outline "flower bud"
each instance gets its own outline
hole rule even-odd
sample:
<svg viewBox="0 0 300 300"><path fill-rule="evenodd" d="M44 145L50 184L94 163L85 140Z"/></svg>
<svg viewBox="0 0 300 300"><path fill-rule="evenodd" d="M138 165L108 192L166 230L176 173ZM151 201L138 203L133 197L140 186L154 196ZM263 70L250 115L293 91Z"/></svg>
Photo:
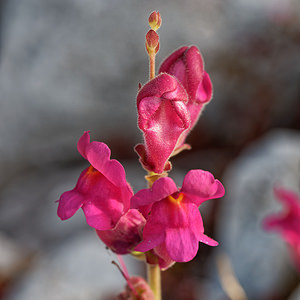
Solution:
<svg viewBox="0 0 300 300"><path fill-rule="evenodd" d="M170 170L171 166L168 160L175 148L181 135L190 128L190 117L186 105L188 101L188 96L181 84L175 77L165 73L159 75L144 85L139 91L137 96L138 126L144 134L144 144L139 144L134 148L140 157L140 161L142 165L146 170L159 174Z"/></svg>
<svg viewBox="0 0 300 300"><path fill-rule="evenodd" d="M136 299L143 300L154 300L155 298L153 293L150 287L145 280L141 277L137 276L133 276L128 279L128 283L123 292L114 299L117 300L132 300Z"/></svg>
<svg viewBox="0 0 300 300"><path fill-rule="evenodd" d="M148 53L149 54L154 52L156 54L158 52L159 48L159 35L152 29L148 31L146 35L146 49Z"/></svg>
<svg viewBox="0 0 300 300"><path fill-rule="evenodd" d="M159 73L167 73L176 77L188 93L189 99L187 106L191 120L191 129L194 127L204 107L212 98L212 84L208 73L204 71L204 63L200 51L194 46L189 46L191 47L184 46L175 51L164 60L159 69ZM184 136L182 136L180 147L175 151L180 152L184 145L184 141L189 132L186 132Z"/></svg>
<svg viewBox="0 0 300 300"><path fill-rule="evenodd" d="M160 13L158 11L154 11L150 14L149 19L149 24L151 28L155 31L156 31L160 28L162 20L161 17Z"/></svg>

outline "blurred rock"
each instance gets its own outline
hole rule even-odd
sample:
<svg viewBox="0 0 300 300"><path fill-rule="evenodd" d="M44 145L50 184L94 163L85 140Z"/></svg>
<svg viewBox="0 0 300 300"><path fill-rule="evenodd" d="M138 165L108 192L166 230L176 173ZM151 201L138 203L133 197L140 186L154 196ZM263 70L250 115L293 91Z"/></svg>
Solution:
<svg viewBox="0 0 300 300"><path fill-rule="evenodd" d="M19 245L9 238L2 232L0 232L0 298L2 294L2 289L4 289L17 276L22 272L26 270L26 269L30 264L33 258L33 254L25 248Z"/></svg>
<svg viewBox="0 0 300 300"><path fill-rule="evenodd" d="M246 150L228 169L224 178L226 193L220 208L218 234L217 239L220 243L218 250L221 254L227 253L233 266L233 271L241 285L245 290L249 299L267 299L273 295L280 295L283 289L293 281L297 280L293 266L293 262L289 255L286 245L276 233L265 232L262 228L262 221L264 217L281 209L280 205L273 195L273 186L277 184L288 189L299 190L300 174L300 133L282 130L272 132ZM212 296L208 299L217 299Z"/></svg>
<svg viewBox="0 0 300 300"><path fill-rule="evenodd" d="M15 285L5 299L10 300L30 300L34 299L53 300L87 300L102 300L109 295L115 295L122 290L126 283L120 272L110 261L117 261L116 256L107 251L96 236L95 232L85 232L68 239L58 247L54 249L44 256L37 260L31 270L27 273L25 278ZM138 274L138 262L130 258L129 270L130 274Z"/></svg>
<svg viewBox="0 0 300 300"><path fill-rule="evenodd" d="M289 296L288 300L299 300L300 298L300 287L298 284L298 286L294 291L290 297Z"/></svg>
<svg viewBox="0 0 300 300"><path fill-rule="evenodd" d="M55 202L64 191L72 189L76 183L81 171L87 167L88 163L78 164L78 165L62 167L42 168L29 172L25 176L21 175L17 178L0 193L0 227L12 240L8 243L0 237L0 284L2 271L9 275L10 281L4 292L8 289L8 294L5 299L65 299L103 299L104 296L120 292L125 285L125 281L116 267L110 264L111 260L116 260L116 256L106 249L92 228L87 225L81 209L69 220L61 221L56 214L57 206ZM144 172L137 162L125 161L125 165L129 175L128 180L132 182L133 188L142 188L145 183L143 176ZM139 274L139 266L135 260L129 257L128 262L131 275ZM24 249L28 249L28 253L34 253L30 260L26 261L27 255ZM25 259L27 271L19 267Z"/></svg>

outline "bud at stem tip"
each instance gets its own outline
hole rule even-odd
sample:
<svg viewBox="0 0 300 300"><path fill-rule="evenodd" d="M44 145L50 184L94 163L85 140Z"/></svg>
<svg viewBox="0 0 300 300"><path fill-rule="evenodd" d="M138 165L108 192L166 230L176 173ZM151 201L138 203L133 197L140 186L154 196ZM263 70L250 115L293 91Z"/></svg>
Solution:
<svg viewBox="0 0 300 300"><path fill-rule="evenodd" d="M162 20L159 12L157 11L153 11L150 15L148 20L149 22L150 27L155 31L156 31L160 28Z"/></svg>

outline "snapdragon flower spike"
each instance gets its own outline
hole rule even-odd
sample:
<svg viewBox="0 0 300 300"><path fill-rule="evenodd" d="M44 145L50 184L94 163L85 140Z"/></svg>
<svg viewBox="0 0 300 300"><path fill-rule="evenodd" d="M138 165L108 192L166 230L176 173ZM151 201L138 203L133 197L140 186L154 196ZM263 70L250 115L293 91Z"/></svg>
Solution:
<svg viewBox="0 0 300 300"><path fill-rule="evenodd" d="M196 46L189 47L185 46L178 49L166 58L161 65L159 69L159 73L165 72L174 76L179 80L188 93L189 99L187 106L190 114L191 122L191 129L194 127L200 115L204 105L212 99L212 84L209 75L204 70L204 65L202 57ZM187 132L182 140L183 145L184 140L188 132Z"/></svg>
<svg viewBox="0 0 300 300"><path fill-rule="evenodd" d="M186 175L183 182L182 188L178 190L177 186L172 179L167 177L158 179L153 185L151 189L145 189L138 192L132 197L131 204L131 208L140 208L147 221L143 231L143 241L134 250L144 252L154 249L158 255L166 258L166 252L171 260L178 262L186 262L192 260L198 252L199 241L214 247L219 244L204 234L204 229L202 219L198 207L205 201L223 196L225 191L223 186L219 181L215 179L211 173L201 170L191 170Z"/></svg>
<svg viewBox="0 0 300 300"><path fill-rule="evenodd" d="M138 125L144 134L144 145L138 144L135 149L140 157L140 162L146 170L159 174L169 170L171 167L168 160L175 148L181 135L190 128L190 120L189 113L186 106L188 99L187 93L178 80L173 76L163 73L146 83L139 91L137 97Z"/></svg>
<svg viewBox="0 0 300 300"><path fill-rule="evenodd" d="M284 212L283 212L266 217L263 222L263 225L266 230L273 230L278 232L286 243L290 245L291 250L299 272L300 272L300 196L293 192L285 189L276 187L274 188L274 192L277 198L284 204L285 208Z"/></svg>
<svg viewBox="0 0 300 300"><path fill-rule="evenodd" d="M126 176L123 166L116 160L110 160L110 149L106 144L99 142L90 142L89 132L85 132L79 140L77 146L79 152L91 165L81 173L75 188L62 194L60 198L57 212L59 217L63 220L68 219L74 215L79 208L82 208L86 218L87 223L92 227L99 230L108 230L114 228L122 215L127 212L130 206L130 199L133 194L132 189L126 181Z"/></svg>

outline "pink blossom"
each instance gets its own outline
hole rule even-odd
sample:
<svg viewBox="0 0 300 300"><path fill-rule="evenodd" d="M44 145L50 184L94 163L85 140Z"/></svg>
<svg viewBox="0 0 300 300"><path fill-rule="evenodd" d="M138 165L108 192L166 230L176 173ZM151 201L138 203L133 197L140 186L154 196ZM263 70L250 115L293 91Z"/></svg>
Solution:
<svg viewBox="0 0 300 300"><path fill-rule="evenodd" d="M212 99L212 84L209 75L204 70L204 65L202 57L196 46L189 47L185 46L178 49L166 58L159 68L159 73L165 72L174 76L179 80L188 93L189 99L187 107L190 114L191 124L191 129L194 127L200 115L204 105ZM181 138L183 144L184 140L188 133L187 131Z"/></svg>
<svg viewBox="0 0 300 300"><path fill-rule="evenodd" d="M131 208L140 208L147 221L143 231L143 241L134 249L138 251L145 252L153 249L164 258L167 254L171 260L179 262L186 262L192 260L195 256L198 250L199 242L205 243L212 246L218 245L218 243L204 234L204 229L202 219L198 207L205 201L224 196L224 187L219 181L215 179L211 173L201 170L191 170L186 174L182 187L179 191L172 179L167 177L161 178L154 183L151 189L145 189L140 191L132 197Z"/></svg>
<svg viewBox="0 0 300 300"><path fill-rule="evenodd" d="M186 91L175 77L167 74L160 74L141 88L137 96L138 123L139 127L144 133L144 145L138 144L135 149L140 157L140 160L144 168L149 171L160 174L170 169L170 164L168 160L176 147L181 135L190 128L190 117L186 105L188 98Z"/></svg>
<svg viewBox="0 0 300 300"><path fill-rule="evenodd" d="M300 271L300 197L295 193L291 191L281 188L275 188L274 192L277 198L282 202L285 207L284 212L268 216L264 220L263 225L266 230L274 230L278 232L281 236L285 242L289 244L296 263L299 271Z"/></svg>
<svg viewBox="0 0 300 300"><path fill-rule="evenodd" d="M108 230L114 228L122 215L127 212L130 206L130 199L133 194L131 188L127 182L125 172L123 167L118 161L110 159L110 150L106 144L99 142L90 142L89 132L85 132L79 140L77 147L80 153L91 165L81 173L75 188L62 194L60 198L57 212L59 216L63 221L73 216L78 209L82 208L88 224L93 227L99 230Z"/></svg>
<svg viewBox="0 0 300 300"><path fill-rule="evenodd" d="M137 244L141 242L142 236L142 230L145 225L146 221L145 219L139 211L135 209L130 209L121 217L114 228L109 230L96 230L97 233L101 240L113 251L118 254L126 254L131 252Z"/></svg>

